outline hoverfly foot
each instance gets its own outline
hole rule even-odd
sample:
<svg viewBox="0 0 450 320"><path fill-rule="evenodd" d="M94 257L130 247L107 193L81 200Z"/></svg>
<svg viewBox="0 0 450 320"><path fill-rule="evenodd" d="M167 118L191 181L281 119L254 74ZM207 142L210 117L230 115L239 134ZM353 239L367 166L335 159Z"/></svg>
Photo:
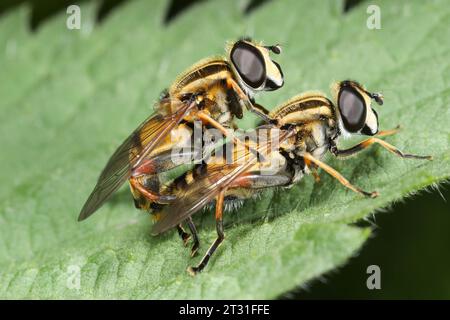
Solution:
<svg viewBox="0 0 450 320"><path fill-rule="evenodd" d="M363 195L367 197L374 198L378 197L379 196L379 192L375 191L371 192L367 192L363 190L359 190L359 192Z"/></svg>
<svg viewBox="0 0 450 320"><path fill-rule="evenodd" d="M196 267L188 267L186 271L190 274L188 275L195 276L196 276L199 271L200 273L200 270Z"/></svg>
<svg viewBox="0 0 450 320"><path fill-rule="evenodd" d="M369 196L372 198L375 198L379 196L379 192L375 191L370 193L369 192Z"/></svg>

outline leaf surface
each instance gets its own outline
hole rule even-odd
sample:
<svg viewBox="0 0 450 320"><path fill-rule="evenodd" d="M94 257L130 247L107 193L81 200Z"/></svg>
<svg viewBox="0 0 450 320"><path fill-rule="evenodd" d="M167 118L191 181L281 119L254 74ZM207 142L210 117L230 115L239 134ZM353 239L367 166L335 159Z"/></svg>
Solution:
<svg viewBox="0 0 450 320"><path fill-rule="evenodd" d="M245 16L243 2L204 1L188 9L166 27L162 22L167 2L134 0L126 3L100 24L95 23L96 2L82 5L82 30L66 29L66 14L62 13L47 21L35 34L26 29L29 8L21 7L0 18L0 105L1 179L0 194L0 296L6 298L210 298L274 298L344 263L361 248L371 231L350 224L418 190L448 178L450 170L450 58L449 27L450 8L445 1L377 1L382 13L382 30L369 30L366 26L366 2L343 15L340 1L269 1ZM222 53L225 41L235 39L243 35L283 45L284 51L277 59L284 69L285 85L281 90L256 97L260 103L271 108L298 93L318 88L328 94L331 81L352 78L364 83L370 90L384 92L385 104L377 109L382 130L403 125L400 134L385 139L406 152L434 155L431 162L398 159L379 147L374 147L358 156L345 161L328 158L327 162L358 186L382 193L378 199L365 199L348 191L322 171L320 184L308 177L289 190L269 190L260 199L247 201L242 209L226 216L226 240L203 273L192 279L185 271L186 267L197 262L199 258L192 259L174 231L155 238L149 235L151 222L148 216L134 209L129 191L125 188L89 220L78 224L77 216L101 169L117 145L149 114L160 92L183 70L201 58ZM203 253L215 237L213 215L206 213L197 216ZM248 115L241 125L250 128L256 121ZM344 146L357 141L341 141Z"/></svg>

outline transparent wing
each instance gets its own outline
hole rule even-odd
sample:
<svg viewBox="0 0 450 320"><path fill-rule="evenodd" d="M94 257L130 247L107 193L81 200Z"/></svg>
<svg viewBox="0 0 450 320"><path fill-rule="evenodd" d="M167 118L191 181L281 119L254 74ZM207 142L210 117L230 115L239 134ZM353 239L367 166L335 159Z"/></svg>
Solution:
<svg viewBox="0 0 450 320"><path fill-rule="evenodd" d="M219 165L208 166L206 173L187 186L177 194L177 200L164 208L158 220L153 226L152 233L156 235L171 229L202 208L215 198L220 192L228 187L240 176L250 169L258 161L257 156L248 152L239 157L233 159L233 163L226 163ZM278 138L280 143L286 140L293 132L289 130L281 133ZM267 151L271 144L259 144L255 151L263 153ZM241 161L243 157L245 157L245 161Z"/></svg>
<svg viewBox="0 0 450 320"><path fill-rule="evenodd" d="M179 101L180 105L177 112L173 114L165 116L158 114L154 114L145 120L118 148L110 158L102 171L94 188L81 210L78 221L84 220L91 215L107 201L123 184L126 180L130 178L132 169L139 164L140 160L144 158L159 144L193 107L196 103L186 103Z"/></svg>

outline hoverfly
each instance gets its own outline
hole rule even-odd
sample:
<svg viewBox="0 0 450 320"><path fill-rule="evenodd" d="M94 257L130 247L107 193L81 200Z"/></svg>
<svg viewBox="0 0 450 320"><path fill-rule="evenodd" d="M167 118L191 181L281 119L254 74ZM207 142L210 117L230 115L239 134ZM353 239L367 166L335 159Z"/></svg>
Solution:
<svg viewBox="0 0 450 320"><path fill-rule="evenodd" d="M306 173L315 173L316 169L321 168L351 190L368 197L376 197L379 193L365 191L350 183L344 176L321 160L328 151L337 157L346 157L356 154L374 144L378 144L392 153L403 158L427 159L431 160L431 156L423 156L404 153L379 137L395 134L399 130L378 131L378 115L372 107L372 100L381 105L384 97L378 93L371 93L356 81L342 81L333 86L335 104L321 93L308 93L297 96L275 109L269 116L277 121L279 126L265 125L258 127L257 131L270 129L266 140L253 142L254 148L260 152L269 151L268 155L262 160L255 155L245 154L240 157L234 157L231 163L214 157L207 163L200 164L174 181L164 192L176 195L176 200L167 205L160 205L156 213L157 221L153 227L153 234L159 234L186 221L190 226L194 242L191 253L195 253L199 245L195 228L191 227L192 221L191 216L206 205L215 201L215 212L217 237L197 266L188 268L191 275L203 270L212 255L224 239L223 224L223 210L232 207L234 202L249 198L268 187L290 187L301 179ZM337 147L338 138L343 135L349 136L354 134L365 135L371 137L348 149L341 149ZM272 136L277 136L278 142L276 149L270 147L274 142ZM234 143L234 150L241 150L246 146ZM266 168L271 168L270 174L265 174ZM277 164L274 169L272 164L276 158Z"/></svg>
<svg viewBox="0 0 450 320"><path fill-rule="evenodd" d="M284 83L283 74L280 66L269 57L270 51L278 55L281 51L280 45L266 46L253 42L249 39L241 39L227 48L228 56L211 58L200 61L178 77L156 105L156 113L145 120L118 148L110 158L100 175L95 187L81 210L78 220L84 220L101 207L128 178L133 194L138 194L150 200L164 203L171 200L171 196L161 196L153 193L146 186L146 182L138 178L145 175L151 184L155 181L151 176L176 166L170 160L170 150L176 142L169 138L176 131L182 136L191 136L193 122L199 120L203 125L216 128L229 138L230 134L228 128L234 128L233 117L242 118L243 106L257 114L266 121L270 121L267 110L254 103L254 94L260 91L271 91L282 87Z"/></svg>

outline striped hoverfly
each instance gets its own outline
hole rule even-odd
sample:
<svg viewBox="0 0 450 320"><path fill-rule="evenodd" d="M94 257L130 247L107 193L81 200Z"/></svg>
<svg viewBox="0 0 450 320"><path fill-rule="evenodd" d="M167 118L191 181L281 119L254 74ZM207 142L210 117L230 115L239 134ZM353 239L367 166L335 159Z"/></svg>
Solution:
<svg viewBox="0 0 450 320"><path fill-rule="evenodd" d="M426 159L431 160L432 156L423 156L404 153L379 137L395 134L399 128L379 132L378 115L372 107L372 100L381 105L384 97L378 93L371 93L356 81L342 81L333 86L334 103L321 93L312 92L298 95L275 109L269 116L277 120L277 124L265 124L256 128L256 139L251 139L247 145L230 141L232 153L232 161L224 158L224 154L211 156L207 161L199 164L159 190L160 193L174 195L176 199L168 204L152 203L148 206L153 209L156 219L152 232L155 236L176 226L185 244L190 236L182 227L182 222L187 224L193 237L192 256L196 253L199 247L199 241L196 228L192 220L192 215L209 204L215 202L215 213L217 237L197 266L188 268L188 272L193 275L203 270L214 252L224 239L223 216L224 211L270 187L291 187L306 174L311 173L317 176L316 170L320 168L338 180L342 185L359 194L372 198L379 195L376 191L368 192L350 183L344 176L321 160L327 152L339 158L352 156L375 144L402 158ZM338 137L355 135L353 134L371 136L365 140L348 149L341 149L337 147ZM258 151L257 155L248 151L251 146Z"/></svg>
<svg viewBox="0 0 450 320"><path fill-rule="evenodd" d="M79 221L86 219L105 203L121 186L128 179L134 195L138 194L152 201L168 202L174 197L155 194L145 184L154 184L156 180L154 176L161 172L166 171L177 165L171 162L171 149L178 141L170 138L175 135L191 139L193 121L200 121L203 126L213 127L221 131L226 137L230 138L230 129L235 127L233 118L242 118L243 106L258 115L264 120L270 122L267 110L254 103L254 95L261 91L271 91L281 88L284 83L283 74L280 66L270 58L270 52L278 54L282 51L279 45L265 46L247 39L242 39L227 47L227 57L208 58L199 62L180 75L160 99L156 106L156 112L144 121L115 151L102 171L94 188L79 214ZM231 137L237 143L241 143L238 139Z"/></svg>

